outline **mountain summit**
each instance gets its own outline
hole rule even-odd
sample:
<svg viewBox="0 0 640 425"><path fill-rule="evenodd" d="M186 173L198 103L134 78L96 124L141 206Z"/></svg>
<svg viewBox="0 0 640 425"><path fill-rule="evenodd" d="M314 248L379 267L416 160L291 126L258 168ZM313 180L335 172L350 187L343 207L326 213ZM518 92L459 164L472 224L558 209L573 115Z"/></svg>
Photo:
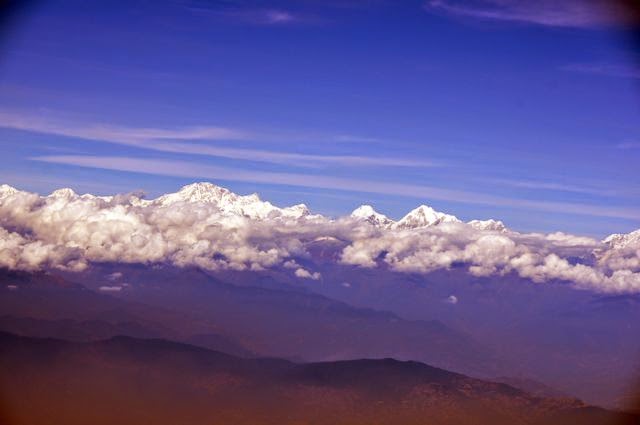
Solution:
<svg viewBox="0 0 640 425"><path fill-rule="evenodd" d="M439 212L428 206L424 205L420 205L420 206L411 211L393 226L396 228L405 229L409 229L425 227L437 225L443 223L462 223L457 217L445 213Z"/></svg>
<svg viewBox="0 0 640 425"><path fill-rule="evenodd" d="M377 212L371 205L362 205L355 209L350 215L350 217L357 219L366 221L373 225L383 227L387 227L393 224L395 222L389 218L385 215Z"/></svg>
<svg viewBox="0 0 640 425"><path fill-rule="evenodd" d="M245 195L238 195L225 188L213 184L208 182L199 182L182 187L178 192L164 195L154 200L153 203L159 205L166 206L178 203L202 203L215 205L221 212L233 215L245 216L252 219L259 219L283 217L288 218L298 218L309 216L310 212L306 205L300 204L284 208L277 207L267 201L262 201L257 194Z"/></svg>
<svg viewBox="0 0 640 425"><path fill-rule="evenodd" d="M604 239L603 242L613 248L620 249L624 249L628 247L640 247L640 229L626 234L613 234Z"/></svg>

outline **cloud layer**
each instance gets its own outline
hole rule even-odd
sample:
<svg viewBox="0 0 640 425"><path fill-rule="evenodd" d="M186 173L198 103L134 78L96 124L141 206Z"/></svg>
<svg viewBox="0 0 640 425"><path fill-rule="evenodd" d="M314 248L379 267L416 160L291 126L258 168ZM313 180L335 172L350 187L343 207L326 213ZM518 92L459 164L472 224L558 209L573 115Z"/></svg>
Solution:
<svg viewBox="0 0 640 425"><path fill-rule="evenodd" d="M325 245L338 252L339 266L370 268L387 267L400 273L426 273L439 269L463 267L476 276L515 274L539 283L568 282L579 288L603 292L640 292L640 231L625 235L614 235L604 241L562 233L542 234L513 232L494 221L462 223L457 220L417 223L412 227L374 223L360 216L333 219L311 214L303 204L282 209L260 200L257 195L239 196L223 188L204 183L187 186L177 193L163 196L154 200L145 200L134 194L103 197L77 194L66 188L45 196L19 191L5 185L0 186L0 267L24 270L55 268L80 270L99 262L150 263L168 263L178 266L196 266L211 270L260 270L276 268L289 272L299 279L319 280L323 276L313 268L314 260L310 246Z"/></svg>

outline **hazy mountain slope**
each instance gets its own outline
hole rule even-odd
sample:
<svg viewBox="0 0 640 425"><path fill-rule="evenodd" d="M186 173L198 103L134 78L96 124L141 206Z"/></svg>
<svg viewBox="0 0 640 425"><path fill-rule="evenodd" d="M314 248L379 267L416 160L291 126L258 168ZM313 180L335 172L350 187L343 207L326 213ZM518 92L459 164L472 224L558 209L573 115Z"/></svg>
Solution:
<svg viewBox="0 0 640 425"><path fill-rule="evenodd" d="M212 349L220 350L242 356L256 355L241 343L228 335L211 321L195 318L187 313L181 313L169 308L161 308L138 302L124 300L91 290L77 283L73 283L56 275L41 273L12 272L0 269L0 330L33 337L50 337L74 341L91 341L121 335L140 337L155 337L187 342Z"/></svg>
<svg viewBox="0 0 640 425"><path fill-rule="evenodd" d="M168 267L154 269L134 267L135 273L127 275L130 283L126 290L108 295L96 293L78 284L68 284L70 288L50 288L46 282L50 275L31 276L32 282L27 285L8 279L20 288L13 290L1 289L4 295L0 301L0 314L49 320L72 319L77 321L102 320L111 323L134 322L169 339L189 342L211 348L227 348L215 344L219 338L210 335L230 337L248 352L287 358L314 360L332 360L367 357L377 358L386 357L419 360L458 371L474 374L484 373L488 370L499 370L499 364L481 344L437 321L406 321L391 313L357 308L317 295L298 290L279 290L256 287L241 287L222 283L200 270ZM96 280L95 274L74 275L79 280L96 289L104 285L104 278ZM45 336L41 332L26 335ZM43 278L43 286L36 283ZM230 350L241 355L240 350ZM62 336L54 333L48 336Z"/></svg>
<svg viewBox="0 0 640 425"><path fill-rule="evenodd" d="M91 424L241 424L358 424L362 423L391 424L557 424L563 418L573 424L633 423L634 418L587 407L573 399L544 399L533 397L508 385L485 382L414 362L400 362L390 359L301 364L278 360L242 359L216 352L161 340L141 340L125 337L84 344L47 339L32 339L1 333L0 339L0 399L3 405L1 420L8 425Z"/></svg>
<svg viewBox="0 0 640 425"><path fill-rule="evenodd" d="M554 398L563 397L568 397L568 395L548 386L543 383L529 379L513 377L499 377L491 381L503 383L522 390L532 395L540 397L550 397Z"/></svg>
<svg viewBox="0 0 640 425"><path fill-rule="evenodd" d="M253 357L257 354L245 348L232 338L217 334L196 334L185 337L168 332L159 332L144 327L134 322L119 322L113 323L101 320L78 321L70 319L52 320L36 319L25 317L3 316L0 319L0 331L28 337L45 338L54 338L69 341L84 342L108 339L117 336L125 336L141 338L173 338L174 340L242 357Z"/></svg>
<svg viewBox="0 0 640 425"><path fill-rule="evenodd" d="M308 360L331 360L368 357L389 357L417 360L467 373L483 373L500 365L483 346L466 335L450 328L438 321L408 321L388 312L357 308L322 296L297 289L288 290L226 284L206 273L195 269L178 269L168 266L155 270L131 271L125 267L120 267L130 286L117 294L119 298L141 302L190 314L194 317L213 322L228 334L243 342L247 341L248 347L259 353L286 358L300 358ZM101 284L99 280L89 283L96 275L85 278L86 283L96 286Z"/></svg>
<svg viewBox="0 0 640 425"><path fill-rule="evenodd" d="M438 320L455 329L461 330L495 351L504 362L503 374L532 378L596 404L618 405L640 365L640 297L636 294L609 295L577 290L561 283L537 283L511 275L496 277L471 277L463 270L452 269L427 275L401 274L386 270L367 270L327 265L319 268L324 277L322 283L302 283L305 288L352 305L367 308L384 308L409 319ZM280 282L288 282L283 275L277 275ZM302 284L288 281L291 286Z"/></svg>

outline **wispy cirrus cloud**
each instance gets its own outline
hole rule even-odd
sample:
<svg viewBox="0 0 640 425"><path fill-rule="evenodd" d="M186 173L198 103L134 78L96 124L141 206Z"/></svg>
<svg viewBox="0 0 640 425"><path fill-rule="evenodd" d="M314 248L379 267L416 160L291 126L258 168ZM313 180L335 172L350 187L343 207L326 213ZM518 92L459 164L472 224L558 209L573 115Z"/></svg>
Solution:
<svg viewBox="0 0 640 425"><path fill-rule="evenodd" d="M355 192L397 195L412 198L450 201L468 204L498 206L528 210L544 211L568 214L618 218L636 220L640 219L640 210L612 205L606 206L564 202L541 201L501 197L476 192L442 188L423 185L407 184L307 174L258 171L201 164L186 161L142 158L110 157L73 155L50 155L30 158L35 161L111 170L179 177L200 178L302 187L339 190Z"/></svg>
<svg viewBox="0 0 640 425"><path fill-rule="evenodd" d="M212 141L250 141L277 138L277 135L264 136L251 131L214 126L206 126L175 128L143 128L97 124L85 124L73 122L69 120L51 120L32 115L26 115L0 111L0 127L45 134L49 134L130 146L143 149L180 154L189 154L277 164L283 164L300 167L317 168L327 166L379 166L402 167L427 167L442 166L440 162L432 160L354 155L321 155L278 151L262 149L229 147L208 143ZM343 141L345 136L331 136L332 140ZM351 140L371 140L351 136ZM301 137L293 135L284 137Z"/></svg>
<svg viewBox="0 0 640 425"><path fill-rule="evenodd" d="M437 12L484 20L507 21L554 27L592 28L596 27L626 25L637 25L639 21L638 9L632 2L626 1L598 0L566 0L562 1L552 0L531 1L520 0L430 0L425 3L425 10L433 12Z"/></svg>
<svg viewBox="0 0 640 425"><path fill-rule="evenodd" d="M236 1L222 2L211 2L191 0L180 3L190 14L200 16L204 18L211 18L223 21L227 23L234 23L261 26L281 26L307 23L312 21L311 17L301 11L279 7L266 7L262 4L253 2Z"/></svg>
<svg viewBox="0 0 640 425"><path fill-rule="evenodd" d="M47 119L35 114L26 114L9 111L0 111L0 127L33 132L80 138L89 140L112 141L116 140L124 144L138 144L143 145L145 141L152 140L174 139L189 140L241 140L250 138L252 134L242 131L223 127L209 126L188 127L171 129L159 128L130 127L101 124L96 123L84 124L62 119Z"/></svg>
<svg viewBox="0 0 640 425"><path fill-rule="evenodd" d="M191 7L188 9L194 13L207 14L213 14L228 21L232 21L255 25L288 25L302 22L303 18L291 12L285 10L271 9L236 9L216 10L214 11L197 7Z"/></svg>
<svg viewBox="0 0 640 425"><path fill-rule="evenodd" d="M571 64L560 67L562 70L566 71L606 76L623 78L640 79L640 68L630 65L598 63L594 64Z"/></svg>
<svg viewBox="0 0 640 425"><path fill-rule="evenodd" d="M610 190L603 188L579 185L546 181L528 180L506 179L486 179L487 182L515 188L552 191L561 192L579 193L600 196L610 196L615 194L615 191Z"/></svg>
<svg viewBox="0 0 640 425"><path fill-rule="evenodd" d="M640 149L640 142L625 142L618 144L616 147L619 149L627 150L630 149Z"/></svg>

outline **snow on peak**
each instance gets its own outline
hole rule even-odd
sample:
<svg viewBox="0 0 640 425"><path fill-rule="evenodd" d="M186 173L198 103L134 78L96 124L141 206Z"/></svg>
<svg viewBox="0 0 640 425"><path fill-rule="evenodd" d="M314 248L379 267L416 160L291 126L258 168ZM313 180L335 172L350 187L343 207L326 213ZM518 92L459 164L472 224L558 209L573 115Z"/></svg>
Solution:
<svg viewBox="0 0 640 425"><path fill-rule="evenodd" d="M499 220L489 219L487 220L472 220L467 223L474 228L478 230L496 231L501 232L505 232L507 229L503 222Z"/></svg>
<svg viewBox="0 0 640 425"><path fill-rule="evenodd" d="M372 206L368 205L361 205L352 212L350 216L353 218L366 221L375 226L381 226L385 227L393 224L393 220L392 220L386 216L375 211Z"/></svg>
<svg viewBox="0 0 640 425"><path fill-rule="evenodd" d="M604 243L615 249L623 249L631 246L635 246L640 247L640 228L630 233L624 234L613 234L604 239L603 242Z"/></svg>
<svg viewBox="0 0 640 425"><path fill-rule="evenodd" d="M156 199L157 203L164 205L168 205L179 202L191 202L218 203L225 198L228 198L236 195L227 189L220 187L208 182L201 182L183 186L178 192L164 195Z"/></svg>
<svg viewBox="0 0 640 425"><path fill-rule="evenodd" d="M178 192L164 195L154 200L153 203L164 206L167 206L178 203L197 203L212 204L222 213L230 215L247 217L253 219L261 219L282 217L298 219L302 217L309 216L310 212L304 204L300 204L285 208L279 208L266 201L262 201L257 194L244 195L238 195L225 188L213 184L208 182L201 182L188 185L181 188Z"/></svg>
<svg viewBox="0 0 640 425"><path fill-rule="evenodd" d="M460 220L455 216L436 211L431 207L424 205L420 205L420 206L411 211L399 221L395 225L395 227L405 229L425 227L437 225L443 223L460 223Z"/></svg>
<svg viewBox="0 0 640 425"><path fill-rule="evenodd" d="M301 203L302 204L297 204L292 206L280 209L283 216L295 218L310 216L310 210L305 204Z"/></svg>

